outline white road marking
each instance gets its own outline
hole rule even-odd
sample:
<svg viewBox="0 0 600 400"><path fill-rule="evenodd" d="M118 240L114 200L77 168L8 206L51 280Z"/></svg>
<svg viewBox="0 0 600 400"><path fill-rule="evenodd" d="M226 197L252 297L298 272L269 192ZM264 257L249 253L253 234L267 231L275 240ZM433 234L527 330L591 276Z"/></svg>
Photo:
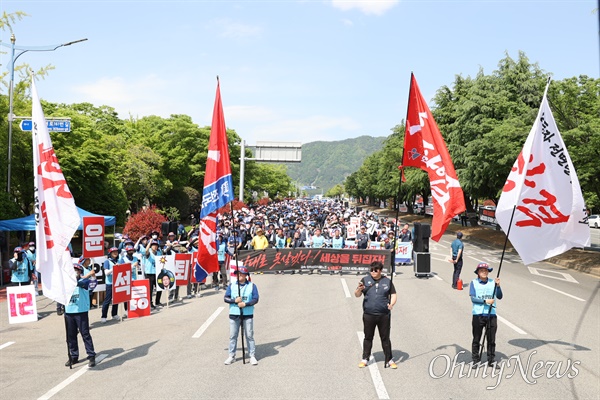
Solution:
<svg viewBox="0 0 600 400"><path fill-rule="evenodd" d="M551 287L535 281L532 281L533 283L546 288L552 290L556 292L572 298L579 301L584 302L585 302L585 300L572 295L567 293Z"/></svg>
<svg viewBox="0 0 600 400"><path fill-rule="evenodd" d="M63 381L49 391L45 394L38 398L38 400L46 400L52 397L71 383L73 382L89 370L90 368L87 366L80 369L68 378ZM96 363L99 363L109 355L105 354L101 354L96 356Z"/></svg>
<svg viewBox="0 0 600 400"><path fill-rule="evenodd" d="M5 348L15 343L16 342L9 342L5 343L1 345L0 346L0 350Z"/></svg>
<svg viewBox="0 0 600 400"><path fill-rule="evenodd" d="M518 333L522 335L526 335L527 333L518 327L499 315L497 315L498 320L502 322L506 325L514 330Z"/></svg>
<svg viewBox="0 0 600 400"><path fill-rule="evenodd" d="M218 316L223 310L226 307L219 307L205 322L196 332L192 337L193 338L199 338L206 330L210 325Z"/></svg>
<svg viewBox="0 0 600 400"><path fill-rule="evenodd" d="M341 282L345 295L346 298L350 298L351 297L349 289L347 285L346 279L344 278L340 278Z"/></svg>
<svg viewBox="0 0 600 400"><path fill-rule="evenodd" d="M432 273L432 276L436 279L442 281L444 280L438 276L437 273Z"/></svg>
<svg viewBox="0 0 600 400"><path fill-rule="evenodd" d="M382 378L377 365L372 354L369 360L368 366L374 386L378 396L378 399L390 399L386 389ZM358 338L362 349L363 348L364 332L357 331Z"/></svg>
<svg viewBox="0 0 600 400"><path fill-rule="evenodd" d="M565 281L573 283L578 283L578 281L569 274L557 271L552 271L544 269L532 267L528 267L531 274L559 280ZM555 274L560 276L547 275L549 274Z"/></svg>

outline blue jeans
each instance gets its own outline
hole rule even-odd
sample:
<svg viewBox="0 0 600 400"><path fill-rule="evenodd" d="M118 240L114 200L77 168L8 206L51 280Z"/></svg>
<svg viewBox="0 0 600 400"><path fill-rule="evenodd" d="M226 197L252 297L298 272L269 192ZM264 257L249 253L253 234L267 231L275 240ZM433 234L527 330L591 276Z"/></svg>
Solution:
<svg viewBox="0 0 600 400"><path fill-rule="evenodd" d="M244 335L247 344L249 356L251 357L255 356L255 346L253 324L253 318L247 317L243 319L244 329ZM236 351L237 347L237 340L240 329L241 319L238 315L234 320L230 317L229 322L230 320L229 353L231 356L235 356Z"/></svg>

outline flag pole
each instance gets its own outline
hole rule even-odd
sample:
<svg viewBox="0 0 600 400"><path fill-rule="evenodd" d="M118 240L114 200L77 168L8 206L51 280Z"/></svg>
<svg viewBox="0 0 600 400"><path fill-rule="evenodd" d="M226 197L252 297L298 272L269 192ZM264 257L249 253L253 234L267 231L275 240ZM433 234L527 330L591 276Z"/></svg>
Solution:
<svg viewBox="0 0 600 400"><path fill-rule="evenodd" d="M497 273L496 278L499 278L504 257L513 220L516 208L516 205L514 205L512 211L508 229L506 235L503 249L498 269ZM490 329L490 316L493 305L492 303L488 310L488 317L487 321L482 337L482 342L480 346L479 359L480 361L482 356L486 338L488 330ZM494 287L492 295L492 299L495 299L497 288L497 284L498 283L494 282Z"/></svg>
<svg viewBox="0 0 600 400"><path fill-rule="evenodd" d="M397 246L397 231L399 224L399 207L401 192L401 188L402 182L404 175L404 168L403 164L404 154L405 149L403 144L402 154L401 158L400 171L399 183L397 195L397 202L398 202L396 210L396 221L394 225L394 238L391 263L392 267L391 280L393 284L393 277L395 273L395 269L396 265L395 258ZM410 99L412 90L413 73L411 70L411 76L410 81L406 115L405 124L404 136L406 136L406 125L408 121L408 107L410 103Z"/></svg>

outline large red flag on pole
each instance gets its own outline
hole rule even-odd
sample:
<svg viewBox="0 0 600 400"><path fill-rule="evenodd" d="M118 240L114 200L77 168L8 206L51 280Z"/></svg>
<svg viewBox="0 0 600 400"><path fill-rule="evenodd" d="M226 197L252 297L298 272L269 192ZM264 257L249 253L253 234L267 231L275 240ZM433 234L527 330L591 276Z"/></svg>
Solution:
<svg viewBox="0 0 600 400"><path fill-rule="evenodd" d="M406 123L402 164L401 167L411 166L419 168L427 172L429 177L434 208L432 224L432 240L439 241L451 219L465 210L464 196L449 153L443 138L430 110L421 93L414 75L412 73Z"/></svg>
<svg viewBox="0 0 600 400"><path fill-rule="evenodd" d="M210 137L209 142L203 193L202 208L200 216L198 255L194 271L195 278L199 282L203 281L209 273L219 271L216 240L217 218L217 210L232 201L234 197L228 143L221 99L219 82L217 77L217 86Z"/></svg>
<svg viewBox="0 0 600 400"><path fill-rule="evenodd" d="M510 172L499 200L496 215L499 224L506 233L510 230L510 240L526 265L563 253L573 247L584 247L590 245L590 233L588 225L585 204L576 171L560 134L547 100L548 81L537 117L526 140L523 148ZM511 217L513 213L515 221L511 228Z"/></svg>
<svg viewBox="0 0 600 400"><path fill-rule="evenodd" d="M32 125L34 176L34 198L35 202L37 258L36 267L41 274L43 291L44 295L64 305L68 303L76 286L76 276L68 249L68 245L80 224L80 218L72 195L69 189L51 142L45 117L42 110L34 79L32 75Z"/></svg>

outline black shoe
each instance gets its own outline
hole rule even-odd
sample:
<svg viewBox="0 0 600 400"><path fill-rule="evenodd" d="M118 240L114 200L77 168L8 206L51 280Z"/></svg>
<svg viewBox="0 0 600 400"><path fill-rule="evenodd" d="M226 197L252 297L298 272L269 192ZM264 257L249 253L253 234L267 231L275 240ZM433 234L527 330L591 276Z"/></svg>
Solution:
<svg viewBox="0 0 600 400"><path fill-rule="evenodd" d="M92 368L96 366L96 364L95 357L91 358L90 358L88 362L88 367Z"/></svg>
<svg viewBox="0 0 600 400"><path fill-rule="evenodd" d="M493 369L500 369L500 367L497 362L493 361L489 361L491 362L488 362L488 366L492 368Z"/></svg>
<svg viewBox="0 0 600 400"><path fill-rule="evenodd" d="M64 314L64 310L62 309L58 309L57 311L57 315L58 315L60 316Z"/></svg>
<svg viewBox="0 0 600 400"><path fill-rule="evenodd" d="M77 359L69 358L69 359L65 364L66 367L71 367L71 366L76 364L78 361Z"/></svg>

